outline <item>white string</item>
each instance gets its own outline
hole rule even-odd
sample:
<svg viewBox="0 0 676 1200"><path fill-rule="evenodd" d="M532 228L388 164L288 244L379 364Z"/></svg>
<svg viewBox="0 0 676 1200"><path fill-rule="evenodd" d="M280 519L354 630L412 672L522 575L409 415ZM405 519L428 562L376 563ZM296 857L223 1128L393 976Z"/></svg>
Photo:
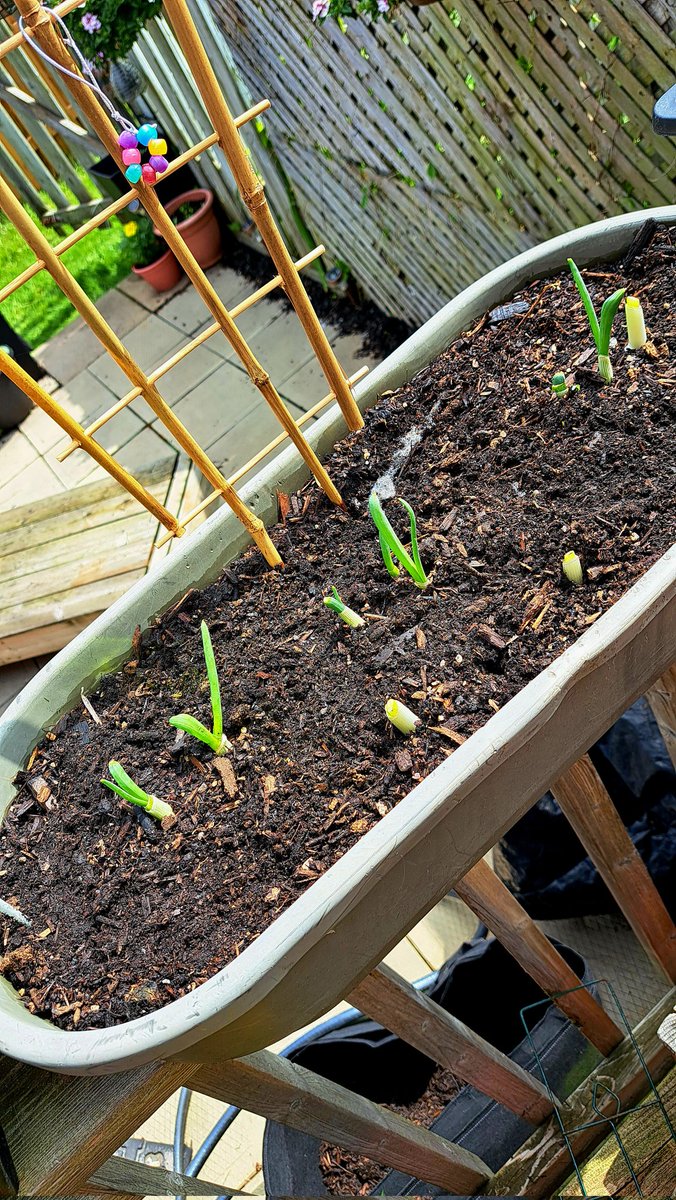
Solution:
<svg viewBox="0 0 676 1200"><path fill-rule="evenodd" d="M123 128L132 132L136 132L135 126L115 108L113 104L97 82L90 65L82 53L61 16L43 2L40 7L59 23L64 44L78 60L82 74L80 75L63 66L47 54L38 44L35 38L30 36L24 27L24 18L20 15L18 22L20 31L32 49L59 72L88 87L97 94L112 118Z"/></svg>

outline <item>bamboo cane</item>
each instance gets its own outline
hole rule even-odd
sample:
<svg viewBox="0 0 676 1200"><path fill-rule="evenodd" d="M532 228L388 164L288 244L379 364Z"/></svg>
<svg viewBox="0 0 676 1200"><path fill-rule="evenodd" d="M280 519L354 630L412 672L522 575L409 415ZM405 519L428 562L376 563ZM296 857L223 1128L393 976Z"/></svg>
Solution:
<svg viewBox="0 0 676 1200"><path fill-rule="evenodd" d="M152 187L139 183L136 189L138 197L158 231L172 250L200 296L219 323L226 337L238 355L250 377L299 451L317 481L333 503L343 507L341 497L318 458L311 449L271 381L230 316L227 309L187 246L178 230L158 199ZM53 28L50 16L36 0L17 0L17 6L36 41L54 61L73 71L76 65ZM116 162L121 163L121 153L115 130L97 99L81 79L65 76L66 83L93 127ZM222 147L227 155L227 150L221 141ZM141 380L131 379L135 384Z"/></svg>
<svg viewBox="0 0 676 1200"><path fill-rule="evenodd" d="M4 351L0 349L0 371L4 374L31 399L33 403L44 411L70 436L77 436L93 459L101 466L170 531L170 536L182 536L184 529L172 514L102 447L88 436L76 420Z"/></svg>
<svg viewBox="0 0 676 1200"><path fill-rule="evenodd" d="M217 78L199 37L185 0L165 0L165 10L197 83L214 129L218 132L220 141L242 196L282 279L284 288L299 318L326 377L330 390L335 394L349 428L355 430L362 427L363 421L348 384L319 321L267 204L263 183L255 173L221 91Z"/></svg>
<svg viewBox="0 0 676 1200"><path fill-rule="evenodd" d="M233 485L243 477L270 453L281 445L287 438L287 433L283 432L260 450L229 478L229 482ZM183 523L187 525L209 507L221 494L214 490L194 508L182 517ZM299 418L298 424L303 425L314 417L330 403L336 399L333 393L329 393ZM363 378L369 371L369 367L365 366L349 377L349 382L352 386ZM171 534L164 535L156 544L157 549L161 548L170 540Z"/></svg>
<svg viewBox="0 0 676 1200"><path fill-rule="evenodd" d="M137 197L136 188L130 188L60 242L53 247L55 253L59 256L76 244L89 233L116 215ZM214 133L206 137L170 162L162 177L164 179L219 142L218 135ZM0 304L27 281L44 269L44 263L37 261L29 266L0 290ZM253 106L235 119L238 128L270 107L270 101L266 99Z"/></svg>
<svg viewBox="0 0 676 1200"><path fill-rule="evenodd" d="M154 384L150 384L146 376L77 282L54 252L47 240L16 199L4 181L0 178L0 206L33 251L45 264L46 268L132 383L140 387L145 400L212 485L217 488L251 536L270 566L280 565L281 559L269 537L261 520L244 505L234 490L163 399Z"/></svg>
<svg viewBox="0 0 676 1200"><path fill-rule="evenodd" d="M23 34L19 32L7 38L4 42L0 43L0 60L13 50L25 44ZM54 11L57 15L63 17L81 5L82 0L61 0L63 2L55 6ZM17 7L23 16L23 9L17 3Z"/></svg>
<svg viewBox="0 0 676 1200"><path fill-rule="evenodd" d="M154 383L175 366L179 364L190 352L203 344L221 329L219 323L214 322L148 375L149 382ZM92 435L111 419L142 394L136 386L86 428L86 432ZM229 310L233 319L251 307L260 299L266 296L281 284L280 276L276 276ZM314 261L324 253L324 246L319 246L298 261L296 265L300 269ZM78 442L72 441L56 458L62 463L78 446ZM303 423L299 419L298 426Z"/></svg>

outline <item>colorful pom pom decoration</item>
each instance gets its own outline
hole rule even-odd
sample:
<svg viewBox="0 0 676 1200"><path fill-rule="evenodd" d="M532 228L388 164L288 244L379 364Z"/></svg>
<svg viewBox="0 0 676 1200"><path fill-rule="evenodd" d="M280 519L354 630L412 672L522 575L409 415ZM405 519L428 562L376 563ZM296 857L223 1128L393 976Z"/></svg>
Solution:
<svg viewBox="0 0 676 1200"><path fill-rule="evenodd" d="M167 150L167 141L163 138L153 138L148 143L148 147L149 153L153 156L162 156L166 154Z"/></svg>
<svg viewBox="0 0 676 1200"><path fill-rule="evenodd" d="M147 184L153 184L156 182L157 176L156 172L150 164L151 163L145 163L142 168L142 180Z"/></svg>
<svg viewBox="0 0 676 1200"><path fill-rule="evenodd" d="M158 175L166 171L169 165L167 159L162 155L153 155L149 160L149 165L155 170Z"/></svg>
<svg viewBox="0 0 676 1200"><path fill-rule="evenodd" d="M141 163L141 152L136 148L123 149L122 156L123 163L127 166L133 164Z"/></svg>
<svg viewBox="0 0 676 1200"><path fill-rule="evenodd" d="M136 163L128 166L124 173L128 182L135 184L141 180L142 172L141 164Z"/></svg>
<svg viewBox="0 0 676 1200"><path fill-rule="evenodd" d="M118 137L118 145L124 150L135 149L137 145L138 141L135 131L124 129Z"/></svg>

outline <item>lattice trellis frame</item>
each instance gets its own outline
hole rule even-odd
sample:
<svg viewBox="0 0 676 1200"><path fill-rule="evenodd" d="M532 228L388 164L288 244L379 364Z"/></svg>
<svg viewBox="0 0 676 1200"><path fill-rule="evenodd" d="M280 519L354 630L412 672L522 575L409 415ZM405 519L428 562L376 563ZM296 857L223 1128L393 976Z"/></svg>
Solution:
<svg viewBox="0 0 676 1200"><path fill-rule="evenodd" d="M350 390L365 369L348 379L340 366L306 292L299 273L325 251L321 244L297 261L293 261L267 204L263 183L252 166L238 130L270 106L264 99L238 117L232 117L184 0L167 0L166 11L212 122L215 131L174 159L163 176L169 175L217 142L223 150L245 203L276 268L276 275L230 311L223 303L150 185L139 182L57 245L52 247L4 180L0 180L0 207L36 256L36 261L0 290L0 303L43 269L49 273L132 384L128 393L85 429L6 355L0 351L0 369L68 433L72 441L59 457L61 461L77 449L86 451L165 525L169 537L182 536L186 524L220 496L230 506L270 565L280 565L281 559L261 521L241 500L233 484L287 437L294 443L319 485L334 504L342 505L341 496L301 430L301 426L335 398L350 429L359 429L364 422ZM142 369L61 260L65 251L137 198L212 314L215 322L149 374ZM234 480L227 479L163 399L156 382L204 342L221 331L226 336L250 378L280 422L282 433L239 470ZM95 440L96 431L141 396L214 489L204 501L179 521ZM282 287L295 309L331 391L297 422L235 323L236 317L275 289ZM100 102L83 81L48 11L35 0L16 0L27 38L78 78L64 77L71 93L110 155L121 165L121 153L116 132ZM20 32L0 43L0 60L25 42ZM79 0L65 0L53 10L62 17L76 7Z"/></svg>

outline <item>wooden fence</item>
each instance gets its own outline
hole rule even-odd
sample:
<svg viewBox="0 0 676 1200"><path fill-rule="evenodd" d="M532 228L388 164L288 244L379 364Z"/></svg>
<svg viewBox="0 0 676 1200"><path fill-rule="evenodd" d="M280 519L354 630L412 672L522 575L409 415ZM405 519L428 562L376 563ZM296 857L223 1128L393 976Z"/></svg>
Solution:
<svg viewBox="0 0 676 1200"><path fill-rule="evenodd" d="M256 92L272 99L267 125L309 226L319 229L331 255L347 263L365 292L387 311L417 323L486 270L537 241L612 213L674 200L674 143L651 132L653 98L673 83L675 10L663 0L521 0L442 0L420 9L403 2L393 23L351 20L344 35L333 21L316 28L310 18L310 0L210 0L241 73Z"/></svg>
<svg viewBox="0 0 676 1200"><path fill-rule="evenodd" d="M31 49L22 47L0 64L0 163L3 175L19 199L30 204L47 224L79 224L92 216L107 203L87 171L103 152L99 141L88 132L78 105L68 97L52 73ZM17 32L16 19L0 21L0 40Z"/></svg>

